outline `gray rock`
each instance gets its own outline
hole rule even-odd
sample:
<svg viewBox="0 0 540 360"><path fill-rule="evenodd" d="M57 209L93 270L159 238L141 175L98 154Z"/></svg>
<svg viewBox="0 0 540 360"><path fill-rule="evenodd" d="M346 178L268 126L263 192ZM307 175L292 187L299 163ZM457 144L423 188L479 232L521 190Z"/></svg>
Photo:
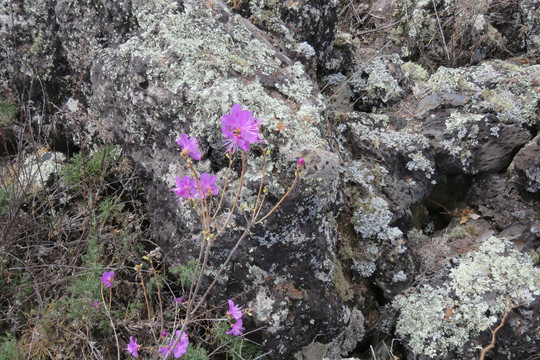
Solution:
<svg viewBox="0 0 540 360"><path fill-rule="evenodd" d="M532 140L518 152L514 158L513 164L513 168L521 184L522 188L531 193L540 194L540 136L537 136Z"/></svg>

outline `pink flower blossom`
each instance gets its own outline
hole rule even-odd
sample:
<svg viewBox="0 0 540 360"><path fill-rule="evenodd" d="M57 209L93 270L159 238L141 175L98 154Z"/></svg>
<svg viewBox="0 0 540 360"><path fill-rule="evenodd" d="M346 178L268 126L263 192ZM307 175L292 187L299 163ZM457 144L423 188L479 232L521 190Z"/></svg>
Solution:
<svg viewBox="0 0 540 360"><path fill-rule="evenodd" d="M175 298L175 302L178 304L182 304L184 302L184 298L182 295L181 297Z"/></svg>
<svg viewBox="0 0 540 360"><path fill-rule="evenodd" d="M259 136L258 132L261 125L261 121L252 117L253 113L247 110L242 110L241 104L235 104L231 109L231 113L222 116L221 120L222 124L222 131L223 135L226 139L225 144L227 148L226 152L230 152L234 153L240 147L243 151L248 151L251 143L259 142Z"/></svg>
<svg viewBox="0 0 540 360"><path fill-rule="evenodd" d="M139 346L137 343L137 339L135 338L134 340L132 336L130 336L130 343L128 344L126 349L129 354L136 358L138 357L138 353L137 353Z"/></svg>
<svg viewBox="0 0 540 360"><path fill-rule="evenodd" d="M196 193L197 184L195 180L191 179L187 174L181 180L177 176L175 180L176 184L176 188L171 189L180 199L180 204L182 204L183 200L195 198L197 194Z"/></svg>
<svg viewBox="0 0 540 360"><path fill-rule="evenodd" d="M195 160L201 160L201 154L198 150L198 145L197 139L193 137L188 139L188 135L184 133L179 139L177 136L176 140L177 144L181 147L182 151L182 155L185 159L188 156Z"/></svg>
<svg viewBox="0 0 540 360"><path fill-rule="evenodd" d="M298 168L302 168L304 164L304 160L302 156L301 158L298 159L297 166Z"/></svg>
<svg viewBox="0 0 540 360"><path fill-rule="evenodd" d="M225 333L228 334L232 334L235 336L243 335L242 334L242 332L246 329L244 329L242 320L240 317L232 326L231 330Z"/></svg>
<svg viewBox="0 0 540 360"><path fill-rule="evenodd" d="M199 180L200 184L200 187L198 192L200 197L204 198L209 195L217 195L218 193L218 189L216 185L215 184L216 180L216 176L215 175L211 176L206 173L202 173Z"/></svg>
<svg viewBox="0 0 540 360"><path fill-rule="evenodd" d="M104 286L111 288L113 286L112 282L114 278L115 274L115 272L113 271L108 271L110 272L105 271L102 275L101 280Z"/></svg>
<svg viewBox="0 0 540 360"><path fill-rule="evenodd" d="M95 309L99 308L100 303L98 302L94 302L93 305L93 307L97 308Z"/></svg>
<svg viewBox="0 0 540 360"><path fill-rule="evenodd" d="M181 338L180 336L180 332L178 329L176 332L176 338L180 337L180 339L173 352L174 359L175 358L179 358L185 353L186 353L188 345L189 345L189 339L186 333L182 333ZM170 351L175 341L174 339L173 339L168 347L158 349L162 356L166 358L170 355Z"/></svg>
<svg viewBox="0 0 540 360"><path fill-rule="evenodd" d="M229 310L227 313L228 316L230 316L236 320L237 320L241 319L242 315L241 308L244 306L239 307L234 305L234 303L232 300L228 300Z"/></svg>

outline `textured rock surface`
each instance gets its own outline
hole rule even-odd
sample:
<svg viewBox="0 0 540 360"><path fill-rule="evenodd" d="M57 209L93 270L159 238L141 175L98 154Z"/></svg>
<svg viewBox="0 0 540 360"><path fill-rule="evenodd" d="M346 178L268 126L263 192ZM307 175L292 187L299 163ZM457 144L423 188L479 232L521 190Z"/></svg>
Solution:
<svg viewBox="0 0 540 360"><path fill-rule="evenodd" d="M270 191L264 211L268 211L292 182L297 157L305 158L304 179L276 212L243 243L209 300L219 304L229 297L255 310L245 327L265 329L254 336L275 359L338 359L342 356L358 356L371 345L382 349L388 334L401 341L400 355L404 358L478 357L478 347L490 343L488 324L495 325L501 316L501 299L507 294L520 298L491 354L493 358L526 358L538 352L537 268L540 250L539 109L540 66L534 63L538 37L537 1L507 2L487 1L468 5L461 1L374 1L370 2L304 1L230 1L231 11L222 1L85 1L47 0L0 5L1 101L23 95L33 100L24 110L34 128L78 144L118 143L143 173L152 229L169 265L182 264L196 255L200 231L195 213L186 207L179 209L170 191L176 175L187 174L173 138L185 132L200 139L202 154L199 170L215 173L222 182L228 162L224 160L219 118L238 102L260 117L270 153L265 184ZM214 244L209 279L227 255L244 223L241 215L233 215L233 228ZM246 184L240 203L252 201L258 188L261 150L255 147L247 162ZM498 285L505 279L514 279L521 292L516 293ZM230 180L232 187L239 182L237 165ZM349 25L335 22L352 12ZM36 87L49 98L41 104ZM48 116L35 116L40 105ZM232 194L226 194L225 206L232 204ZM474 272L474 263L484 270L480 275ZM475 296L458 292L473 288Z"/></svg>

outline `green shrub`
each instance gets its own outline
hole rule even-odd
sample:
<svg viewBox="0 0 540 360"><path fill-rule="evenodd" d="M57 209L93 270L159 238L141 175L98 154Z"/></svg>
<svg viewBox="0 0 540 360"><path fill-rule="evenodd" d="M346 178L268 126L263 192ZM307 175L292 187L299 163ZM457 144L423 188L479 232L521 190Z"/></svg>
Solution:
<svg viewBox="0 0 540 360"><path fill-rule="evenodd" d="M82 152L75 155L70 159L69 163L62 168L61 173L61 177L66 184L73 187L76 186L81 186L85 181L87 186L95 187L99 185L106 177L112 173L118 163L120 155L119 149L111 145L107 145L90 155L83 156Z"/></svg>

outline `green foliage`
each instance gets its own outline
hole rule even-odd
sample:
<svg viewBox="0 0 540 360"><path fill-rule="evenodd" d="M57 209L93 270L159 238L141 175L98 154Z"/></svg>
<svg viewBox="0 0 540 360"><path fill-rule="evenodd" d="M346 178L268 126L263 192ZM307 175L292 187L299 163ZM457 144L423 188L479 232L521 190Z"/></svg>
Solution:
<svg viewBox="0 0 540 360"><path fill-rule="evenodd" d="M6 215L9 209L9 200L12 193L12 186L10 185L5 188L1 188L0 191L0 215Z"/></svg>
<svg viewBox="0 0 540 360"><path fill-rule="evenodd" d="M6 127L10 126L16 117L17 113L17 108L15 104L12 100L8 99L4 99L6 100L0 100L0 126Z"/></svg>
<svg viewBox="0 0 540 360"><path fill-rule="evenodd" d="M209 358L206 351L204 348L200 347L195 348L191 343L188 348L186 353L182 356L187 360L210 360L210 356Z"/></svg>
<svg viewBox="0 0 540 360"><path fill-rule="evenodd" d="M227 360L244 360L255 359L263 354L262 348L258 346L241 336L234 336L225 333L230 330L231 326L228 322L220 322L217 326L214 332L215 339L218 347L223 347L226 349L225 356ZM261 357L262 360L266 359L265 357Z"/></svg>
<svg viewBox="0 0 540 360"><path fill-rule="evenodd" d="M171 268L170 272L177 276L181 283L183 287L192 285L191 284L192 279L196 269L197 262L194 258L185 264L176 266Z"/></svg>
<svg viewBox="0 0 540 360"><path fill-rule="evenodd" d="M120 200L116 197L109 197L100 202L97 207L97 221L103 224L112 217L121 212L123 208L123 204L117 202Z"/></svg>
<svg viewBox="0 0 540 360"><path fill-rule="evenodd" d="M106 177L112 173L119 159L119 150L115 147L111 145L107 145L93 154L84 156L81 152L73 156L69 163L62 168L61 173L62 178L69 186L81 186L86 181L86 186L97 187Z"/></svg>
<svg viewBox="0 0 540 360"><path fill-rule="evenodd" d="M11 360L20 358L19 348L16 339L12 337L9 332L6 337L0 338L0 360Z"/></svg>

